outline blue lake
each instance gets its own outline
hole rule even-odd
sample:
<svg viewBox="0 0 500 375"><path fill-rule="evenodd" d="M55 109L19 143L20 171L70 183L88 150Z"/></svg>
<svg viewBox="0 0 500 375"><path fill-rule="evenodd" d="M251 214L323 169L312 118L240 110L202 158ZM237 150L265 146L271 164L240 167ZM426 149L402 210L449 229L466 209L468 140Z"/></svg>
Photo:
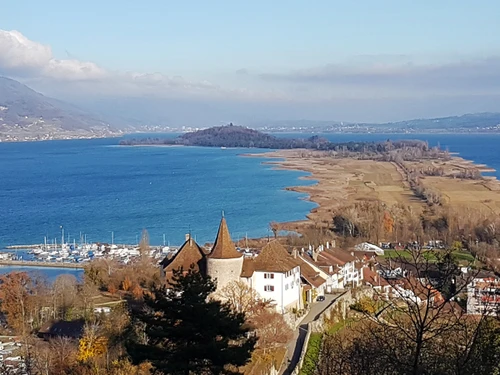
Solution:
<svg viewBox="0 0 500 375"><path fill-rule="evenodd" d="M315 183L301 179L306 173L291 171L279 171L261 163L267 159L239 156L247 152L258 153L266 150L228 149L185 147L119 147L117 139L99 139L21 143L0 143L0 248L14 244L42 243L44 237L60 239L62 226L69 241L85 236L89 242L110 242L113 231L115 243L136 243L143 228L148 230L152 244L161 244L164 236L172 244L181 244L186 233L191 232L198 242L203 243L214 239L222 211L224 210L233 238L265 236L269 234L269 222L274 221L288 221L304 219L306 215L315 205L302 194L284 190L288 186ZM388 139L421 139L458 153L463 157L496 169L495 176L500 177L500 154L498 150L500 135L400 134L394 135L372 134L328 134L324 136L333 141L382 141ZM71 273L80 278L82 270L50 268L27 268L33 272L41 272L51 281L60 273ZM306 137L312 134L279 134L283 137ZM0 274L15 269L27 270L24 268L0 267Z"/></svg>
<svg viewBox="0 0 500 375"><path fill-rule="evenodd" d="M301 220L316 205L306 200L304 195L284 190L287 186L315 183L299 179L307 174L302 172L273 170L269 165L262 164L266 159L238 156L247 152L264 152L264 150L202 148L194 147L131 147L117 146L119 139L99 139L21 143L0 143L0 248L14 244L41 243L44 237L60 239L62 225L70 241L86 234L88 242L97 241L111 242L112 231L116 243L136 243L142 229L148 229L152 244L162 244L164 236L172 244L180 244L188 231L201 243L213 240L223 210L231 231L235 239L268 235L270 221ZM333 141L379 141L387 139L425 139L432 145L438 144L464 157L497 169L495 175L499 178L500 158L498 150L500 135L401 134L395 135L371 134L329 134L325 136ZM281 136L311 136L306 134L281 134Z"/></svg>

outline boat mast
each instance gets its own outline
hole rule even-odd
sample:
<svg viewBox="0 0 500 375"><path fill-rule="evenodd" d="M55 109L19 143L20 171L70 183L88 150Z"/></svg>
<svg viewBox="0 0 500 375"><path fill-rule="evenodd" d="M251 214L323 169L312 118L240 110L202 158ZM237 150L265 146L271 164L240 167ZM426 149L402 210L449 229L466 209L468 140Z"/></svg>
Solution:
<svg viewBox="0 0 500 375"><path fill-rule="evenodd" d="M62 232L61 241L61 249L63 248L65 236L64 238L64 227L61 225L60 227Z"/></svg>

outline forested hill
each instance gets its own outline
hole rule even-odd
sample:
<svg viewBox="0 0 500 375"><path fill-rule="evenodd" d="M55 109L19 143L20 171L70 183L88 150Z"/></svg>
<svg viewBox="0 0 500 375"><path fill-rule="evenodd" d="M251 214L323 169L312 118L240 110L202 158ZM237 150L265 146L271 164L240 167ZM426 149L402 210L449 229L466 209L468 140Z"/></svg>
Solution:
<svg viewBox="0 0 500 375"><path fill-rule="evenodd" d="M251 129L231 124L227 126L214 127L207 129L185 134L174 139L149 138L137 139L127 139L120 142L121 145L173 145L217 147L257 148L276 149L291 149L302 148L307 149L378 153L400 148L407 147L417 148L426 151L428 147L427 143L420 141L374 142L351 142L337 143L331 142L324 138L317 136L303 139L297 138L280 138Z"/></svg>

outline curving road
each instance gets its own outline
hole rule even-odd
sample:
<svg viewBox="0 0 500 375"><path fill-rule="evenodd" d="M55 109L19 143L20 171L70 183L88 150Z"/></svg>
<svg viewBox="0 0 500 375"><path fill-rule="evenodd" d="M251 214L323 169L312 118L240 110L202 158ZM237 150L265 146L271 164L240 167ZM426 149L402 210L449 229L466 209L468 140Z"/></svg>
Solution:
<svg viewBox="0 0 500 375"><path fill-rule="evenodd" d="M287 353L285 365L279 373L285 375L290 375L298 364L303 347L305 343L305 339L307 334L307 325L311 322L317 320L321 314L339 297L344 293L338 293L336 294L325 294L325 301L320 302L316 302L312 305L310 310L297 329L295 330L293 338L287 345Z"/></svg>

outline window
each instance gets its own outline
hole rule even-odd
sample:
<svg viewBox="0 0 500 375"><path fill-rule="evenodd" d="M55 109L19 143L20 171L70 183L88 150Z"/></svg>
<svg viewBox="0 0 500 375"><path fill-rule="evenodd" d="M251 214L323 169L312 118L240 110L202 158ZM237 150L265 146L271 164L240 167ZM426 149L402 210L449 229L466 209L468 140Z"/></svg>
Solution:
<svg viewBox="0 0 500 375"><path fill-rule="evenodd" d="M266 285L265 287L264 285L264 291L269 291L273 292L274 290L274 286L270 285Z"/></svg>
<svg viewBox="0 0 500 375"><path fill-rule="evenodd" d="M265 279L274 279L274 273L265 273L264 276Z"/></svg>

